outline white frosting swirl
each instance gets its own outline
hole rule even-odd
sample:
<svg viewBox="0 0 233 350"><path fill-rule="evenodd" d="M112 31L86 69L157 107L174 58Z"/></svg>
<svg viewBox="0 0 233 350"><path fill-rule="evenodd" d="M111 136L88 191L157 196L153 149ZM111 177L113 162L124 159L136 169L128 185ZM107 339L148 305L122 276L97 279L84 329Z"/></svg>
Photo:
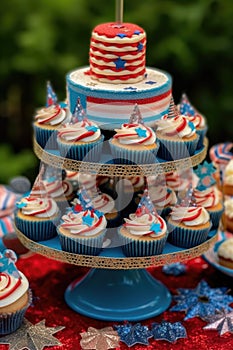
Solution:
<svg viewBox="0 0 233 350"><path fill-rule="evenodd" d="M228 218L233 219L233 198L230 197L224 201L224 206L225 210L224 211L227 217L230 217Z"/></svg>
<svg viewBox="0 0 233 350"><path fill-rule="evenodd" d="M87 236L93 236L105 230L107 223L106 219L104 215L100 216L99 216L93 211L89 210L85 210L77 213L71 211L64 215L62 217L63 222L61 223L61 227L67 230L72 234L77 235L89 237ZM89 220L85 220L85 218L92 218Z"/></svg>
<svg viewBox="0 0 233 350"><path fill-rule="evenodd" d="M228 238L230 239L226 239L219 247L218 251L218 255L226 259L228 259L233 260L233 238Z"/></svg>
<svg viewBox="0 0 233 350"><path fill-rule="evenodd" d="M186 226L196 226L205 224L210 221L210 219L209 214L205 208L201 207L191 207L193 206L188 207L176 206L178 207L173 207L172 211L170 214L171 219L176 222L184 224Z"/></svg>
<svg viewBox="0 0 233 350"><path fill-rule="evenodd" d="M32 216L45 219L51 217L58 214L59 210L57 205L55 201L51 198L36 198L24 197L19 203L23 215Z"/></svg>
<svg viewBox="0 0 233 350"><path fill-rule="evenodd" d="M208 209L209 208L216 206L220 201L220 193L218 189L214 186L211 187L204 190L202 190L194 189L193 194L197 206L201 206Z"/></svg>
<svg viewBox="0 0 233 350"><path fill-rule="evenodd" d="M142 236L159 237L165 234L166 234L167 228L165 221L159 216L154 215L150 213L146 214L138 215L135 213L129 215L129 219L125 217L125 224L122 225L128 230L130 234L137 236ZM158 224L158 228L159 228L155 233L153 230L153 226L154 224Z"/></svg>
<svg viewBox="0 0 233 350"><path fill-rule="evenodd" d="M193 123L196 129L200 129L205 127L206 126L206 122L204 117L201 114L197 113L195 115L191 116L192 115L188 116L185 116L188 120L189 121Z"/></svg>
<svg viewBox="0 0 233 350"><path fill-rule="evenodd" d="M161 209L175 205L177 201L177 198L175 193L174 190L171 189L165 186L157 186L155 187L150 187L149 190L149 194L150 198L154 205L157 209Z"/></svg>
<svg viewBox="0 0 233 350"><path fill-rule="evenodd" d="M72 194L73 190L72 183L66 180L60 181L62 180L55 180L51 181L49 178L48 180L44 180L43 182L45 186L46 190L49 195L50 196L55 199L59 197L68 196L69 196Z"/></svg>
<svg viewBox="0 0 233 350"><path fill-rule="evenodd" d="M113 198L109 195L104 193L98 193L94 194L90 194L91 202L91 204L94 208L95 209L105 214L110 213L114 210L115 206L115 202Z"/></svg>
<svg viewBox="0 0 233 350"><path fill-rule="evenodd" d="M86 143L95 141L99 139L101 135L100 129L99 128L96 124L91 121L85 119L81 121L73 124L64 124L59 130L58 134L58 138L63 139L67 142L74 142L78 141Z"/></svg>
<svg viewBox="0 0 233 350"><path fill-rule="evenodd" d="M138 123L134 123L130 124L125 123L124 125L123 123L120 129L115 129L116 133L113 137L113 138L118 140L119 143L126 145L151 145L155 144L156 140L156 136L154 132L151 128L144 125Z"/></svg>
<svg viewBox="0 0 233 350"><path fill-rule="evenodd" d="M47 124L53 126L60 124L65 120L66 116L66 111L58 105L50 105L52 106L42 108L42 109L37 110L37 112L35 116L35 120L40 124Z"/></svg>
<svg viewBox="0 0 233 350"><path fill-rule="evenodd" d="M192 138L194 134L195 136L196 130L192 123L188 121L186 117L181 115L178 115L178 116L170 118L163 118L157 121L156 123L157 127L157 131L162 135L167 137L174 138L178 137L181 138Z"/></svg>
<svg viewBox="0 0 233 350"><path fill-rule="evenodd" d="M16 277L7 273L0 273L0 308L3 307L7 306L13 303L18 300L21 296L23 296L28 289L29 287L29 283L26 277L20 272L19 273L19 277Z"/></svg>

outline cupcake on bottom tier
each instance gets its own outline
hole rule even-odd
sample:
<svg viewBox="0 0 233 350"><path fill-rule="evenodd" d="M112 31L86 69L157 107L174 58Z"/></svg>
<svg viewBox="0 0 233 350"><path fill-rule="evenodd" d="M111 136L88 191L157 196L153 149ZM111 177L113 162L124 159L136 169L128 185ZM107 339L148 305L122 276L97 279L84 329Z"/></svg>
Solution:
<svg viewBox="0 0 233 350"><path fill-rule="evenodd" d="M3 335L11 333L17 330L21 325L25 314L32 301L32 297L31 292L29 288L29 283L27 279L22 272L19 272L15 266L15 263L17 260L16 254L11 250L6 250L2 253L0 253L0 335Z"/></svg>
<svg viewBox="0 0 233 350"><path fill-rule="evenodd" d="M219 264L223 266L228 268L233 269L233 238L228 238L230 239L226 239L223 243L221 243L217 251L217 253Z"/></svg>
<svg viewBox="0 0 233 350"><path fill-rule="evenodd" d="M198 245L202 243L206 240L212 224L210 221L210 216L206 209L202 207L197 207L189 206L191 207L183 206L175 206L170 213L167 218L168 231L169 231L168 241L174 245L185 248L190 248Z"/></svg>
<svg viewBox="0 0 233 350"><path fill-rule="evenodd" d="M98 255L102 249L104 238L105 238L107 222L103 213L101 213L93 209L84 209L80 204L76 204L67 214L62 216L62 220L61 224L57 227L57 231L61 246L62 250L69 252L78 254L91 255Z"/></svg>
<svg viewBox="0 0 233 350"><path fill-rule="evenodd" d="M126 256L150 256L154 255L161 254L165 245L167 238L167 226L165 220L160 216L156 212L150 200L147 191L142 198L136 211L136 212L129 215L129 218L124 218L125 222L118 230L119 239L120 241L122 250Z"/></svg>

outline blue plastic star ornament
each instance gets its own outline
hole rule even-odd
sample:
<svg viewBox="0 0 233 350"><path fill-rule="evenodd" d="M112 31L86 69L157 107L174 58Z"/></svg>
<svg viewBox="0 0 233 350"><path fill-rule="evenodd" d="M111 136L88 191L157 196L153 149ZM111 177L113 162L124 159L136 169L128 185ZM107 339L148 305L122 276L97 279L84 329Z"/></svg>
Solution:
<svg viewBox="0 0 233 350"><path fill-rule="evenodd" d="M196 170L194 171L197 176L199 179L199 181L197 185L197 189L200 190L204 190L207 188L208 188L216 183L216 181L213 176L213 175L216 171L216 169L212 163L208 163L207 161L204 161L204 163L199 165L198 166Z"/></svg>
<svg viewBox="0 0 233 350"><path fill-rule="evenodd" d="M152 332L155 340L163 340L174 343L177 339L182 338L187 338L187 335L185 327L179 322L172 323L166 321L162 321L161 324L157 323L153 323L152 326Z"/></svg>
<svg viewBox="0 0 233 350"><path fill-rule="evenodd" d="M226 294L227 288L223 287L219 288L210 288L206 281L202 280L195 289L188 289L178 288L178 294L173 297L177 304L170 309L170 311L184 311L186 314L184 321L194 317L199 317L205 320L206 318L211 316L215 314L219 310L224 309L227 311L232 311L233 309L228 305L233 302L233 296Z"/></svg>
<svg viewBox="0 0 233 350"><path fill-rule="evenodd" d="M125 343L128 347L130 347L136 344L140 344L147 345L149 344L148 339L152 337L153 337L153 333L151 332L147 326L142 325L139 323L137 323L133 325L131 323L127 323L123 325L118 325L114 326L117 332L120 337L120 340Z"/></svg>

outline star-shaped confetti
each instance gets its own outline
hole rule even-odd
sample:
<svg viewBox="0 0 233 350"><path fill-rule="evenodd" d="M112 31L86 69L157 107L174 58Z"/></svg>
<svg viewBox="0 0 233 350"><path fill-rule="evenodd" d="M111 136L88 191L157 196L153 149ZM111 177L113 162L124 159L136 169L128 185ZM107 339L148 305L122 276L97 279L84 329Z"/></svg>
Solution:
<svg viewBox="0 0 233 350"><path fill-rule="evenodd" d="M186 271L186 265L179 262L175 262L177 263L174 263L166 265L163 266L162 270L165 274L170 275L178 276L183 275Z"/></svg>
<svg viewBox="0 0 233 350"><path fill-rule="evenodd" d="M217 310L225 309L228 311L232 311L233 309L228 305L233 302L233 296L226 294L227 288L223 287L219 288L211 288L203 279L195 289L187 289L179 288L178 291L179 294L174 296L174 300L178 303L169 310L172 311L184 311L186 314L184 321L194 317L199 317L203 319L210 316L215 314Z"/></svg>
<svg viewBox="0 0 233 350"><path fill-rule="evenodd" d="M92 217L90 216L92 215L85 215L87 216L83 216L82 219L83 224L86 224L87 226L91 226L93 222L94 218Z"/></svg>
<svg viewBox="0 0 233 350"><path fill-rule="evenodd" d="M140 128L136 128L135 130L137 133L139 137L146 137L146 130L139 127Z"/></svg>
<svg viewBox="0 0 233 350"><path fill-rule="evenodd" d="M150 230L154 232L154 233L158 233L161 232L161 225L158 223L154 223L150 226Z"/></svg>
<svg viewBox="0 0 233 350"><path fill-rule="evenodd" d="M86 126L86 130L96 132L98 129L98 127L93 125L89 125L91 126Z"/></svg>
<svg viewBox="0 0 233 350"><path fill-rule="evenodd" d="M198 176L199 180L197 187L197 189L202 190L207 188L215 184L216 182L216 181L213 176L213 175L216 171L216 169L212 163L209 163L206 161L203 162L205 163L198 165L197 169L195 169L194 173Z"/></svg>
<svg viewBox="0 0 233 350"><path fill-rule="evenodd" d="M129 347L139 343L140 344L147 345L149 344L148 339L154 336L147 326L142 325L139 323L137 323L133 325L131 323L127 323L123 325L116 325L115 328L117 331L121 341L125 343Z"/></svg>
<svg viewBox="0 0 233 350"><path fill-rule="evenodd" d="M114 61L114 65L115 64L117 70L124 69L125 67L126 61L122 59L119 57Z"/></svg>
<svg viewBox="0 0 233 350"><path fill-rule="evenodd" d="M157 82L150 80L149 80L145 82L145 84L152 85L156 84Z"/></svg>
<svg viewBox="0 0 233 350"><path fill-rule="evenodd" d="M137 88L136 87L128 86L130 87L125 87L124 90L135 91L137 91Z"/></svg>
<svg viewBox="0 0 233 350"><path fill-rule="evenodd" d="M46 347L51 346L61 346L62 343L52 335L65 328L61 326L53 327L45 327L45 320L43 320L38 323L34 325L28 321L29 320L24 319L22 326L17 330L13 333L6 336L0 338L0 344L9 344L9 350L21 350L25 349L32 350L42 350Z"/></svg>
<svg viewBox="0 0 233 350"><path fill-rule="evenodd" d="M89 327L87 331L88 332L80 333L80 334L82 338L80 342L80 344L83 350L87 350L91 349L98 350L105 350L114 348L119 347L119 342L120 338L116 330L115 332L112 327L106 327L102 329L97 329L93 327Z"/></svg>
<svg viewBox="0 0 233 350"><path fill-rule="evenodd" d="M170 322L162 321L161 324L157 323L153 323L152 326L152 332L155 340L164 340L170 342L175 342L177 339L182 338L186 338L187 336L186 330L184 326L179 322L172 323Z"/></svg>
<svg viewBox="0 0 233 350"><path fill-rule="evenodd" d="M119 37L122 38L123 38L127 36L125 33L119 33L115 35Z"/></svg>
<svg viewBox="0 0 233 350"><path fill-rule="evenodd" d="M138 51L142 51L144 46L143 45L142 43L139 43L137 47Z"/></svg>
<svg viewBox="0 0 233 350"><path fill-rule="evenodd" d="M211 318L210 319L210 324L209 324L206 326L202 328L208 330L216 330L218 331L220 335L222 335L228 332L233 333L233 311L229 312L224 311L226 310L222 310L219 312Z"/></svg>

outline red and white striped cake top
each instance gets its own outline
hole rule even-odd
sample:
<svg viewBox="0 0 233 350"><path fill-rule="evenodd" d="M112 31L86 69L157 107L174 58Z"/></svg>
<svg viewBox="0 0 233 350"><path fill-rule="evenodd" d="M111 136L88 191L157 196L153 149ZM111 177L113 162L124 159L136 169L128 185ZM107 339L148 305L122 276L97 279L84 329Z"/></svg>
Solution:
<svg viewBox="0 0 233 350"><path fill-rule="evenodd" d="M122 23L110 22L101 24L95 27L92 32L89 57L90 67L90 74L92 78L104 82L117 83L133 83L138 82L144 79L146 70L146 62L145 58L146 52L146 34L144 30L136 24L128 23Z"/></svg>

